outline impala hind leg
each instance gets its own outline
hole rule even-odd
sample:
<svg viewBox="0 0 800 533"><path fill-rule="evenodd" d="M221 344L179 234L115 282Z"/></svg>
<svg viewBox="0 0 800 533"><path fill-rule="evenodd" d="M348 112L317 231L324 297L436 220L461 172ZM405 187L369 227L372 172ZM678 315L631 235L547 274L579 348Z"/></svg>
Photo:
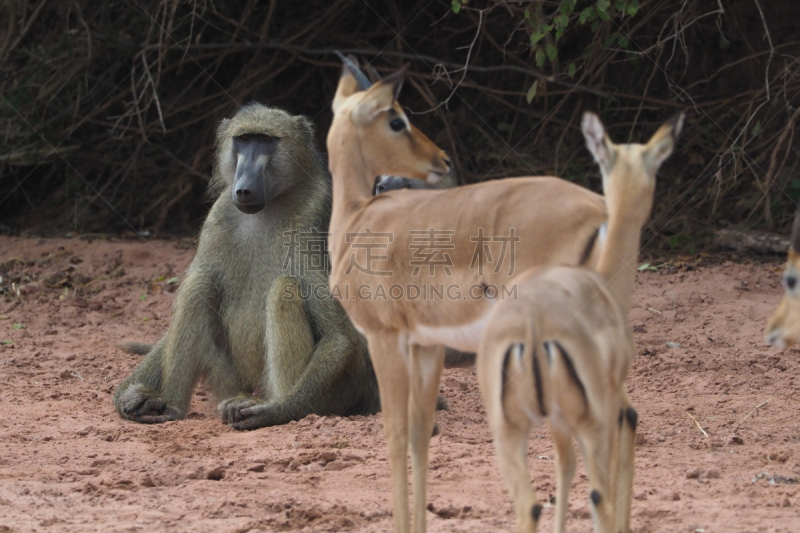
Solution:
<svg viewBox="0 0 800 533"><path fill-rule="evenodd" d="M510 424L504 419L492 425L493 433L500 471L511 494L515 509L517 533L536 533L542 508L537 499L529 478L527 455L528 428L523 428Z"/></svg>
<svg viewBox="0 0 800 533"><path fill-rule="evenodd" d="M434 424L434 417L441 373L444 363L444 348L440 346L428 347L412 345L410 351L410 401L408 406L409 422L409 435L412 463L413 505L412 505L414 533L422 533L426 532L426 481L430 440Z"/></svg>
<svg viewBox="0 0 800 533"><path fill-rule="evenodd" d="M629 533L633 485L635 450L635 435L638 419L638 415L625 393L624 398L622 423L620 430L620 449L617 480L617 524L615 531L619 533Z"/></svg>
<svg viewBox="0 0 800 533"><path fill-rule="evenodd" d="M574 447L571 436L564 428L557 426L551 422L551 433L555 448L556 454L557 476L557 488L554 533L564 533L565 529L565 524L569 503L569 494L576 467L576 459Z"/></svg>
<svg viewBox="0 0 800 533"><path fill-rule="evenodd" d="M618 441L618 428L615 414L613 425L595 423L583 429L579 437L584 454L584 459L589 479L590 495L590 507L593 520L595 533L619 533L614 529L616 520L616 480L617 476L616 467L618 463L613 457L615 453L619 454L619 448L614 446L614 441Z"/></svg>
<svg viewBox="0 0 800 533"><path fill-rule="evenodd" d="M407 470L409 385L409 372L407 364L408 355L400 351L399 337L396 333L384 332L367 335L370 355L378 382L392 479L394 529L395 533L410 533L410 525L408 503Z"/></svg>

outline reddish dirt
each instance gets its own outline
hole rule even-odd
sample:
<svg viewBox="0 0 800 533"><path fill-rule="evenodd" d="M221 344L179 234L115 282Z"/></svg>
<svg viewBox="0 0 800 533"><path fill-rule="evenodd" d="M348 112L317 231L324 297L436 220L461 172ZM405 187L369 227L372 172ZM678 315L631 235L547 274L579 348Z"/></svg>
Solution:
<svg viewBox="0 0 800 533"><path fill-rule="evenodd" d="M0 237L0 285L13 295L0 298L0 342L0 371L0 532L35 531L386 531L391 529L390 487L381 416L348 418L312 416L285 426L241 434L221 424L203 387L196 392L189 417L183 421L148 427L121 420L111 406L112 391L140 360L113 347L118 341L155 341L167 327L173 295L169 280L183 271L194 253L190 241L116 242L105 240L43 240ZM639 274L631 314L638 350L628 384L641 421L637 452L632 525L635 532L800 532L800 390L800 351L768 349L762 342L763 323L780 298L780 259L762 264L721 263L715 266L664 268ZM428 521L430 531L478 532L513 529L512 508L496 464L473 368L446 370L441 386L451 410L436 414L441 433L432 439ZM530 438L530 472L538 494L546 501L555 490L553 450L545 431L539 429ZM571 496L569 531L591 532L586 477L581 466ZM553 507L543 511L543 531L552 530Z"/></svg>

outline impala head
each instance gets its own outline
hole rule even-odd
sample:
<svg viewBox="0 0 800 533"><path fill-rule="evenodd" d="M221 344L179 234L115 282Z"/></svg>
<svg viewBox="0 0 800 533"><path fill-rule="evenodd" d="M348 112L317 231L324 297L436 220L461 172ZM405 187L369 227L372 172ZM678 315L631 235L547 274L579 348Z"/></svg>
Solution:
<svg viewBox="0 0 800 533"><path fill-rule="evenodd" d="M434 183L449 173L451 164L445 153L410 123L397 100L405 75L405 67L393 74L372 84L360 70L352 56L346 58L339 55L345 63L333 103L334 118L328 136L328 151L332 162L346 144L351 151L355 145L359 151L360 162L369 176L368 188L372 187L375 176L387 174L419 179Z"/></svg>
<svg viewBox="0 0 800 533"><path fill-rule="evenodd" d="M765 333L766 342L780 348L788 347L800 341L800 207L795 215L791 236L787 263L783 274L784 296L778 307L769 319Z"/></svg>
<svg viewBox="0 0 800 533"><path fill-rule="evenodd" d="M582 130L589 150L600 167L603 180L603 189L606 200L609 216L621 216L626 219L643 225L649 215L652 208L655 186L655 175L662 162L671 154L676 140L683 126L684 114L680 113L668 122L660 127L647 144L626 144L614 145L605 132L602 124L595 114L587 112L583 115Z"/></svg>

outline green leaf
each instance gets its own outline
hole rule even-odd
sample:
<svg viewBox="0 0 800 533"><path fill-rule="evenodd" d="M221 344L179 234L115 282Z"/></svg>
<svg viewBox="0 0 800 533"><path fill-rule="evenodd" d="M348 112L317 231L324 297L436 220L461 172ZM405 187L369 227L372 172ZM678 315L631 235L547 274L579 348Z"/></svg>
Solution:
<svg viewBox="0 0 800 533"><path fill-rule="evenodd" d="M530 20L531 16L530 9L530 7L526 7L524 11L524 17L526 20Z"/></svg>
<svg viewBox="0 0 800 533"><path fill-rule="evenodd" d="M793 189L800 189L800 178L793 178L790 183L790 187Z"/></svg>
<svg viewBox="0 0 800 533"><path fill-rule="evenodd" d="M10 317L7 315L0 315L0 320L8 320Z"/></svg>
<svg viewBox="0 0 800 533"><path fill-rule="evenodd" d="M593 19L595 12L593 7L588 7L581 11L579 16L579 20L580 24L584 24L584 23Z"/></svg>
<svg viewBox="0 0 800 533"><path fill-rule="evenodd" d="M627 37L625 36L620 36L619 41L618 40L620 47L625 48L627 48L629 43L629 41Z"/></svg>
<svg viewBox="0 0 800 533"><path fill-rule="evenodd" d="M558 16L555 20L555 24L557 28L564 28L568 26L569 22L569 18L567 15L563 14Z"/></svg>
<svg viewBox="0 0 800 533"><path fill-rule="evenodd" d="M624 11L625 9L626 4L625 0L616 0L614 5L616 10L620 11Z"/></svg>
<svg viewBox="0 0 800 533"><path fill-rule="evenodd" d="M574 62L570 62L567 67L567 71L569 76L572 77L574 74L576 70L576 65Z"/></svg>
<svg viewBox="0 0 800 533"><path fill-rule="evenodd" d="M528 91L526 95L526 99L528 104L531 104L536 95L536 94L538 87L538 81L540 80L536 80L532 85Z"/></svg>
<svg viewBox="0 0 800 533"><path fill-rule="evenodd" d="M590 45L586 47L581 56L583 59L587 59L591 57L594 53L594 45Z"/></svg>
<svg viewBox="0 0 800 533"><path fill-rule="evenodd" d="M558 50L557 49L554 45L550 44L546 44L545 48L546 54L551 63L555 60L558 54Z"/></svg>
<svg viewBox="0 0 800 533"><path fill-rule="evenodd" d="M751 131L751 136L755 137L759 134L762 129L761 121L758 121L754 126Z"/></svg>
<svg viewBox="0 0 800 533"><path fill-rule="evenodd" d="M458 0L452 0L451 7L452 11L457 15L460 11L462 7L462 3Z"/></svg>
<svg viewBox="0 0 800 533"><path fill-rule="evenodd" d="M598 10L603 12L607 11L610 6L610 0L597 0L597 6Z"/></svg>
<svg viewBox="0 0 800 533"><path fill-rule="evenodd" d="M7 345L12 345L15 343L11 340L2 340L1 342L0 340L0 344Z"/></svg>
<svg viewBox="0 0 800 533"><path fill-rule="evenodd" d="M614 32L607 36L603 42L603 46L604 48L608 48L614 44L614 43L617 39L619 34L616 32Z"/></svg>
<svg viewBox="0 0 800 533"><path fill-rule="evenodd" d="M169 285L175 284L179 282L180 278L176 276L176 277L171 278L165 282Z"/></svg>
<svg viewBox="0 0 800 533"><path fill-rule="evenodd" d="M627 12L629 16L633 17L637 14L639 9L639 5L638 0L629 0L629 2L627 8Z"/></svg>
<svg viewBox="0 0 800 533"><path fill-rule="evenodd" d="M592 32L596 32L599 26L599 20L595 19L591 24L590 28Z"/></svg>
<svg viewBox="0 0 800 533"><path fill-rule="evenodd" d="M599 18L605 21L609 21L610 17L608 13L602 10L598 9L597 14Z"/></svg>
<svg viewBox="0 0 800 533"><path fill-rule="evenodd" d="M26 329L26 325L21 323L15 323L11 326L13 330L17 330Z"/></svg>
<svg viewBox="0 0 800 533"><path fill-rule="evenodd" d="M535 56L535 60L537 67L541 69L544 65L547 58L545 51L540 47L536 49Z"/></svg>
<svg viewBox="0 0 800 533"><path fill-rule="evenodd" d="M146 299L146 294L142 294L139 299L141 301L145 301Z"/></svg>
<svg viewBox="0 0 800 533"><path fill-rule="evenodd" d="M530 35L531 46L534 47L544 36L544 34L540 32L535 32Z"/></svg>
<svg viewBox="0 0 800 533"><path fill-rule="evenodd" d="M647 270L649 267L650 269L650 265L649 263L645 263L641 265L640 265L637 270L640 272Z"/></svg>

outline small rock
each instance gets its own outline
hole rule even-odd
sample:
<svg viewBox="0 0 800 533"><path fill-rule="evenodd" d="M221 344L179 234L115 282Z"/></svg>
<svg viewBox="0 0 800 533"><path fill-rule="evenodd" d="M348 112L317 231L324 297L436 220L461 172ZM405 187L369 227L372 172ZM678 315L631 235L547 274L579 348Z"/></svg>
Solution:
<svg viewBox="0 0 800 533"><path fill-rule="evenodd" d="M335 460L330 462L325 465L324 470L329 471L338 471L346 469L350 465L343 461Z"/></svg>
<svg viewBox="0 0 800 533"><path fill-rule="evenodd" d="M666 437L663 435L659 435L657 438L658 442L664 442L666 441Z"/></svg>
<svg viewBox="0 0 800 533"><path fill-rule="evenodd" d="M715 468L710 468L706 473L705 477L709 479L720 479L721 475L721 474L719 470Z"/></svg>
<svg viewBox="0 0 800 533"><path fill-rule="evenodd" d="M218 481L224 478L225 472L225 467L218 466L209 471L206 475L206 479Z"/></svg>
<svg viewBox="0 0 800 533"><path fill-rule="evenodd" d="M695 468L687 470L685 475L687 479L695 479L699 478L700 472L698 468Z"/></svg>
<svg viewBox="0 0 800 533"><path fill-rule="evenodd" d="M71 370L63 370L59 375L60 378L64 380L73 378Z"/></svg>
<svg viewBox="0 0 800 533"><path fill-rule="evenodd" d="M636 433L635 438L635 442L636 446L640 446L645 444L647 443L647 439L644 433Z"/></svg>
<svg viewBox="0 0 800 533"><path fill-rule="evenodd" d="M150 474L146 473L140 478L139 484L140 486L148 488L155 487L155 483Z"/></svg>
<svg viewBox="0 0 800 533"><path fill-rule="evenodd" d="M673 492L671 496L671 500L674 501L680 501L681 498L679 493L677 492Z"/></svg>
<svg viewBox="0 0 800 533"><path fill-rule="evenodd" d="M790 500L787 495L783 501L781 505L783 507L791 507L791 505L792 505Z"/></svg>
<svg viewBox="0 0 800 533"><path fill-rule="evenodd" d="M633 495L633 499L639 501L647 500L647 495L645 492L641 491L637 492Z"/></svg>
<svg viewBox="0 0 800 533"><path fill-rule="evenodd" d="M743 445L744 443L742 438L738 436L735 436L731 438L731 443L734 444L739 445Z"/></svg>
<svg viewBox="0 0 800 533"><path fill-rule="evenodd" d="M257 464L252 466L247 469L248 471L253 472L259 473L264 472L265 468L265 464Z"/></svg>

